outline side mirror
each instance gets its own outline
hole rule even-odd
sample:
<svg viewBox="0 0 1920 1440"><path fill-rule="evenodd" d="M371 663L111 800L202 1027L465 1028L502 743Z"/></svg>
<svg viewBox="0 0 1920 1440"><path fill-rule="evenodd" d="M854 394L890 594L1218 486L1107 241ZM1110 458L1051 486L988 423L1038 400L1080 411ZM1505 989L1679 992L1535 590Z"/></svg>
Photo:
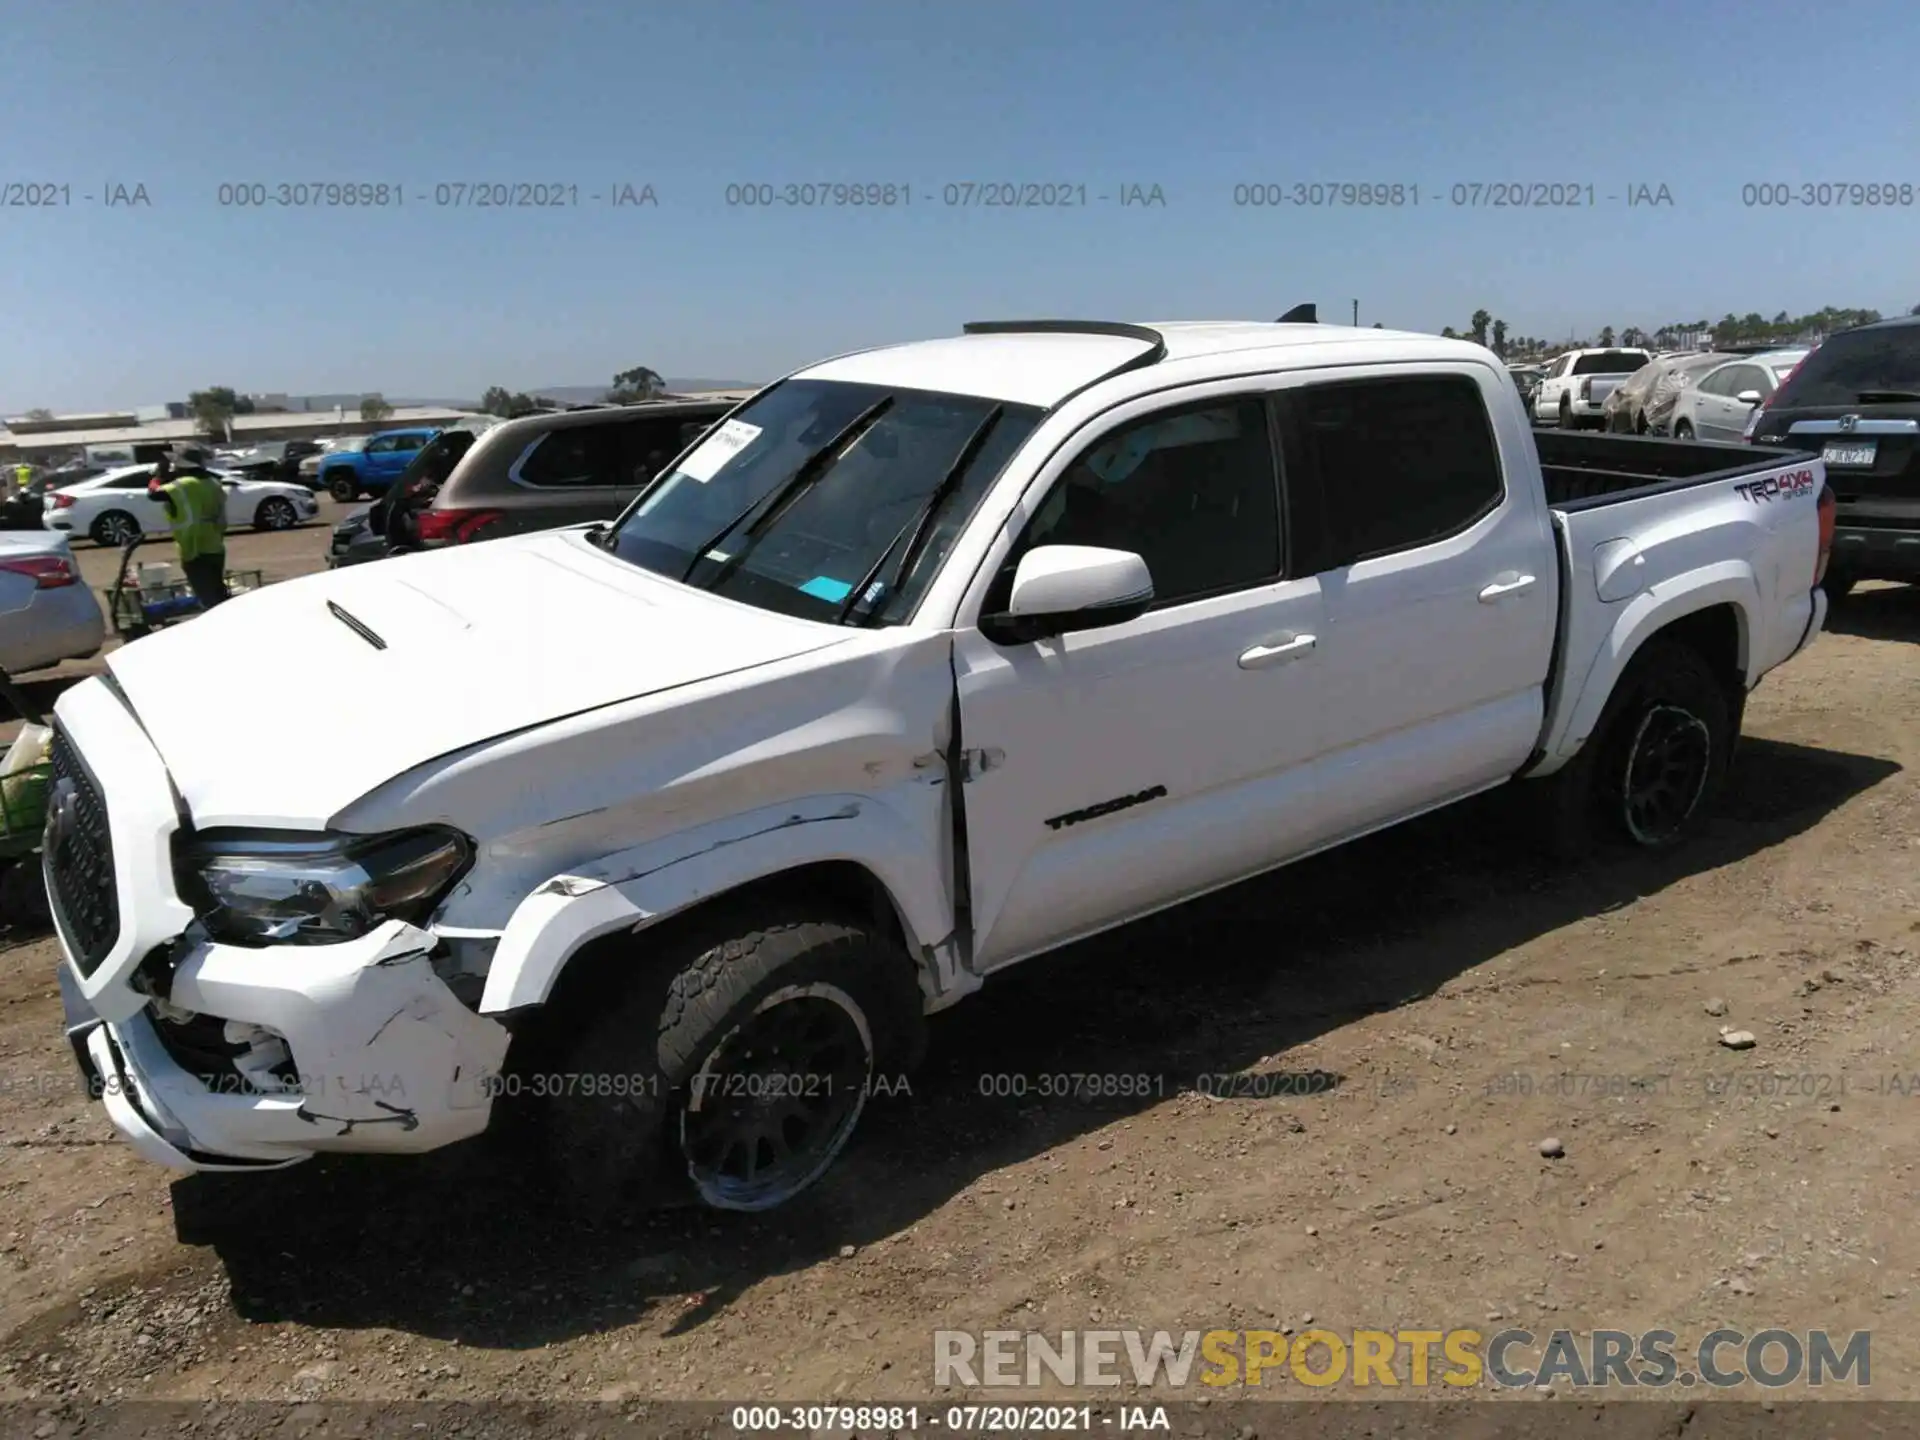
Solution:
<svg viewBox="0 0 1920 1440"><path fill-rule="evenodd" d="M980 617L980 630L992 642L1003 645L1025 644L1063 634L1126 623L1145 613L1154 599L1151 577L1144 559L1136 553L1098 547L1054 545L1037 547L1021 558L1005 612Z"/></svg>
<svg viewBox="0 0 1920 1440"><path fill-rule="evenodd" d="M1758 405L1763 398L1760 391L1749 389L1740 392L1734 397L1739 403L1747 405Z"/></svg>

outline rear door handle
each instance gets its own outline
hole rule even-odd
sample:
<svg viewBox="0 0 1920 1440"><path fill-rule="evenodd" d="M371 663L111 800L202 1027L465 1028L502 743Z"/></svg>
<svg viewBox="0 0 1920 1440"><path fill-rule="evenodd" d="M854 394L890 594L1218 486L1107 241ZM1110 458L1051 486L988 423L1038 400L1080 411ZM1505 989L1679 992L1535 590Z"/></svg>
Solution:
<svg viewBox="0 0 1920 1440"><path fill-rule="evenodd" d="M1523 575L1513 580L1493 583L1481 590L1478 597L1482 603L1494 603L1508 596L1523 593L1531 588L1535 583L1535 576Z"/></svg>
<svg viewBox="0 0 1920 1440"><path fill-rule="evenodd" d="M1316 643L1316 637L1309 634L1296 636L1276 645L1256 645L1241 653L1238 662L1241 669L1256 669L1278 664L1297 657L1313 649Z"/></svg>

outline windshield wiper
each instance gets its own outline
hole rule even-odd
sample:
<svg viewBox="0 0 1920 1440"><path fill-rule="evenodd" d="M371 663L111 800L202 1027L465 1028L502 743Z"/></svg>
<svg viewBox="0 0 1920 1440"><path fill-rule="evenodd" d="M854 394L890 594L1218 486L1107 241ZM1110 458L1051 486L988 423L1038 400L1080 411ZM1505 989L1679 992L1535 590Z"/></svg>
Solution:
<svg viewBox="0 0 1920 1440"><path fill-rule="evenodd" d="M829 441L807 457L785 482L751 503L696 549L679 580L689 584L693 573L710 552L745 522L748 532L737 552L724 560L706 588L713 589L736 569L752 547L752 542L768 525L824 475L841 453L894 404L894 396L888 396L860 413Z"/></svg>
<svg viewBox="0 0 1920 1440"><path fill-rule="evenodd" d="M867 624L878 610L877 599L902 581L923 548L935 517L968 470L989 433L1004 413L1004 405L995 405L967 439L953 463L928 494L921 506L904 524L846 598L835 614L834 623L843 624L866 596L897 547L906 542L899 562L874 596L875 603L863 615L860 624Z"/></svg>
<svg viewBox="0 0 1920 1440"><path fill-rule="evenodd" d="M1857 402L1866 404L1889 403L1920 402L1920 393L1902 390L1869 390L1856 393Z"/></svg>

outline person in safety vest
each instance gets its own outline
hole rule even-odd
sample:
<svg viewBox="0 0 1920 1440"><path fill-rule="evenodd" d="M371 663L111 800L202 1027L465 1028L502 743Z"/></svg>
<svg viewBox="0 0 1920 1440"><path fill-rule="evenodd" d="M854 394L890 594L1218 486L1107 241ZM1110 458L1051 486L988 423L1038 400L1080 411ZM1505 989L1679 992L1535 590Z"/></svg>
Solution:
<svg viewBox="0 0 1920 1440"><path fill-rule="evenodd" d="M177 546L181 565L191 589L206 610L230 598L225 583L225 493L218 480L203 473L188 473L174 479L171 458L162 454L150 477L147 494L162 504Z"/></svg>
<svg viewBox="0 0 1920 1440"><path fill-rule="evenodd" d="M32 466L24 462L19 462L14 468L13 476L14 482L14 495L26 494L33 478Z"/></svg>

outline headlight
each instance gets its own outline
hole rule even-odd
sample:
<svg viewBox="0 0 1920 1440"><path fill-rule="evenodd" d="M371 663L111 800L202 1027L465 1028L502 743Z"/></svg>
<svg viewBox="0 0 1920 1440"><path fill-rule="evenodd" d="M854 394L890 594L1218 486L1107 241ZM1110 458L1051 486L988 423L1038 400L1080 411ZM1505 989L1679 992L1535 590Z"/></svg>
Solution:
<svg viewBox="0 0 1920 1440"><path fill-rule="evenodd" d="M473 845L455 830L431 827L371 836L259 831L210 831L184 838L176 853L175 868L182 895L192 903L210 935L236 943L321 944L358 938L388 919L422 922L470 863Z"/></svg>

